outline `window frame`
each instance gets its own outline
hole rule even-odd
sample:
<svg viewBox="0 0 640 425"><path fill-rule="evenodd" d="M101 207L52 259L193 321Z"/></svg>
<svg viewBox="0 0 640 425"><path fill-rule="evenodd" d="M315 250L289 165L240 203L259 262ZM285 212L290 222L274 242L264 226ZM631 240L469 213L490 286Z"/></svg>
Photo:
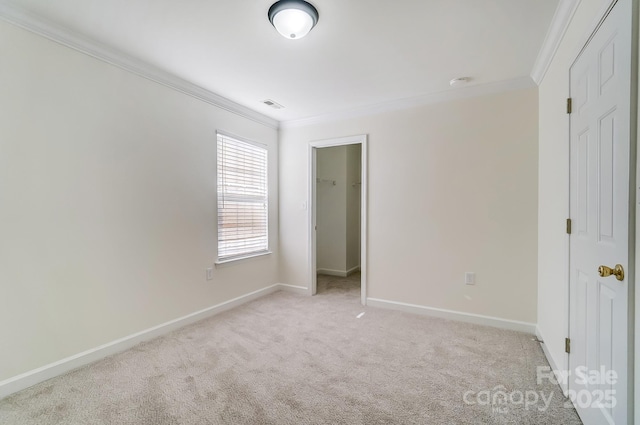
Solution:
<svg viewBox="0 0 640 425"><path fill-rule="evenodd" d="M215 172L216 192L215 196L216 208L216 258L215 265L222 265L272 254L270 247L270 205L269 176L270 154L268 145L245 138L225 131L216 130L215 153ZM219 137L227 138L265 150L265 176L266 182L265 189L266 195L265 200L266 246L264 250L243 253L235 255L220 257L220 222L219 187L218 182L219 178L220 164L218 163Z"/></svg>

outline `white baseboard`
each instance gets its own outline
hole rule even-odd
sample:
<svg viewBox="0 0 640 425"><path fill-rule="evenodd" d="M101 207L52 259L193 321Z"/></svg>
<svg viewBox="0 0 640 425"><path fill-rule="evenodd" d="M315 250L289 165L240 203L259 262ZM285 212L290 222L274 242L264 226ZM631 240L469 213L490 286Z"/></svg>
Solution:
<svg viewBox="0 0 640 425"><path fill-rule="evenodd" d="M488 316L436 308L399 302L385 300L372 298L367 298L367 306L383 308L423 315L431 316L460 321L482 325L534 334L536 329L536 325L532 323L511 320Z"/></svg>
<svg viewBox="0 0 640 425"><path fill-rule="evenodd" d="M188 325L280 290L293 290L289 285L276 284L207 308L137 333L128 336L80 353L5 380L0 382L0 399L16 392L114 354L124 351L142 342L147 341ZM302 288L306 294L306 288Z"/></svg>
<svg viewBox="0 0 640 425"><path fill-rule="evenodd" d="M347 273L347 277L348 276L352 274L360 271L361 269L361 267L359 265L347 270L346 275Z"/></svg>
<svg viewBox="0 0 640 425"><path fill-rule="evenodd" d="M535 334L538 340L542 341L540 344L542 348L544 354L552 370L564 370L564 368L559 368L547 346L544 342L545 340L540 331L539 327L536 325ZM565 397L568 396L568 387L567 383L560 380L559 385L561 388Z"/></svg>
<svg viewBox="0 0 640 425"><path fill-rule="evenodd" d="M360 266L356 266L348 270L338 270L319 268L317 270L317 274L327 275L334 276L342 277L346 277L356 272L360 271Z"/></svg>
<svg viewBox="0 0 640 425"><path fill-rule="evenodd" d="M306 287L302 286L292 285L280 283L281 284L278 284L280 290L288 292L291 292L302 295L309 295L309 289Z"/></svg>
<svg viewBox="0 0 640 425"><path fill-rule="evenodd" d="M325 275L342 277L346 277L347 276L347 272L345 271L329 269L322 268L318 268L317 270L317 274Z"/></svg>

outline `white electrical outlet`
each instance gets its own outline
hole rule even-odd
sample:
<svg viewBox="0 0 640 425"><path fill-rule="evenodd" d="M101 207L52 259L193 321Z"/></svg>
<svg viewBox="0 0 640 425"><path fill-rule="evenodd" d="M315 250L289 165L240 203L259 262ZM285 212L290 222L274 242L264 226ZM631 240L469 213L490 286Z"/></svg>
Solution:
<svg viewBox="0 0 640 425"><path fill-rule="evenodd" d="M468 285L475 285L476 283L476 274L473 272L466 272L465 275L465 284Z"/></svg>
<svg viewBox="0 0 640 425"><path fill-rule="evenodd" d="M213 268L207 268L206 271L206 280L212 280L213 278Z"/></svg>

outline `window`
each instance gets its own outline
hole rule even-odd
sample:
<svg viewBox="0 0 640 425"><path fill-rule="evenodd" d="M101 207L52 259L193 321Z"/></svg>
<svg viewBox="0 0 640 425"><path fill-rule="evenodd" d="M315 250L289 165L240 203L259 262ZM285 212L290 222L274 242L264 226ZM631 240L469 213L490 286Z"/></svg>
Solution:
<svg viewBox="0 0 640 425"><path fill-rule="evenodd" d="M267 149L258 145L242 141L218 132L217 137L217 189L218 211L218 260L222 262L238 258L263 254L268 252L268 220Z"/></svg>

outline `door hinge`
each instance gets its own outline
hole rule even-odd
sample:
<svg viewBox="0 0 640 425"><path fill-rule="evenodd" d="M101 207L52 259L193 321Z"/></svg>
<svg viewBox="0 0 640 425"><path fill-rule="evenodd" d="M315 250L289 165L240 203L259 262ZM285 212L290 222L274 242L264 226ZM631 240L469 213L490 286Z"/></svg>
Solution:
<svg viewBox="0 0 640 425"><path fill-rule="evenodd" d="M572 221L569 217L567 220L566 218L566 232L567 234L571 234L572 232Z"/></svg>
<svg viewBox="0 0 640 425"><path fill-rule="evenodd" d="M566 353L570 353L570 338L565 338L565 351Z"/></svg>
<svg viewBox="0 0 640 425"><path fill-rule="evenodd" d="M567 98L567 114L571 114L572 112L572 98Z"/></svg>

